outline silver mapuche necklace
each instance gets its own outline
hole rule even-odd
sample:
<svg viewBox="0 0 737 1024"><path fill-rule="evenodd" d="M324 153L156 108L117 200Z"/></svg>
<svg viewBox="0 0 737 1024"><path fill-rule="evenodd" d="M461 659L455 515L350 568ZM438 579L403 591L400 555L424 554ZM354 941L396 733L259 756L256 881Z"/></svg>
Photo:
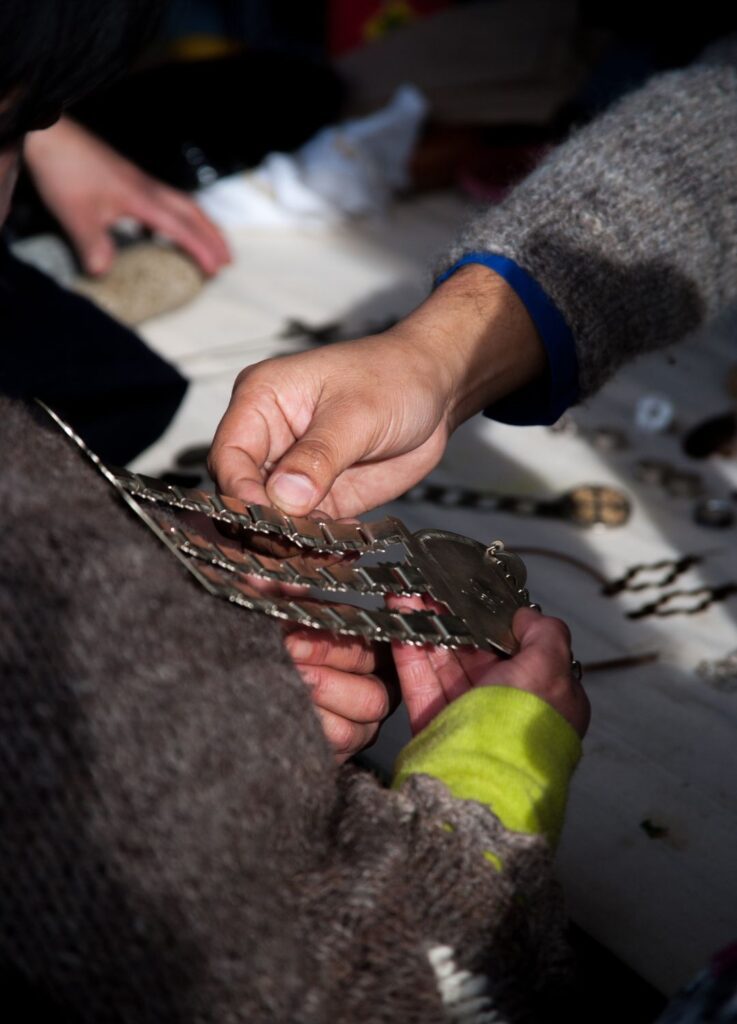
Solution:
<svg viewBox="0 0 737 1024"><path fill-rule="evenodd" d="M389 516L374 522L341 522L322 515L304 518L285 515L273 507L245 503L234 498L176 486L126 470L106 466L69 425L43 403L38 402L115 489L121 498L210 594L255 611L302 626L378 641L392 640L450 648L472 646L512 655L519 647L510 626L516 609L529 603L525 565L519 556L505 550L501 540L488 545L450 532L428 529L412 533L399 519ZM429 595L447 611L413 611L363 607L313 596L314 590L331 595ZM257 534L281 544L279 558L244 547ZM401 561L359 565L362 556L386 551L394 546L401 550Z"/></svg>

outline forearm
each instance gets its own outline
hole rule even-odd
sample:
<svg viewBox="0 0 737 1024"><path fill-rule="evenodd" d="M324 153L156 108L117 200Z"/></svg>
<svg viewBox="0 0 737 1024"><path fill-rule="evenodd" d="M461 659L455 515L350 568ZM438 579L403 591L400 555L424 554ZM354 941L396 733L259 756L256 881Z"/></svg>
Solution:
<svg viewBox="0 0 737 1024"><path fill-rule="evenodd" d="M685 70L659 76L563 144L505 202L472 222L438 268L442 272L471 249L500 253L512 259L539 283L568 323L577 349L580 396L591 394L629 357L676 341L723 308L737 293L737 74L737 60L726 46L718 61L698 63Z"/></svg>

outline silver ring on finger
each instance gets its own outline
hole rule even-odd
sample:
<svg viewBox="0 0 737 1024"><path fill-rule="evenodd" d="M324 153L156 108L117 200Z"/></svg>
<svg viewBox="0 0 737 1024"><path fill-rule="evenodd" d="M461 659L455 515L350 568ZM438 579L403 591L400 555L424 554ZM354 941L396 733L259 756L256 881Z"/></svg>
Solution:
<svg viewBox="0 0 737 1024"><path fill-rule="evenodd" d="M576 659L572 657L571 664L571 673L573 677L576 682L581 682L583 674L583 668L581 663Z"/></svg>

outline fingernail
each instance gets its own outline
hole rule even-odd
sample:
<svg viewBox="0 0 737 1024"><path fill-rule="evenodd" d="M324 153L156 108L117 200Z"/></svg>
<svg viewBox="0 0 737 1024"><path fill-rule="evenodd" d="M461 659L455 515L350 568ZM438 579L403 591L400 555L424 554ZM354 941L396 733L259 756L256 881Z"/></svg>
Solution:
<svg viewBox="0 0 737 1024"><path fill-rule="evenodd" d="M288 647L289 651L294 661L298 662L307 660L310 656L312 652L313 646L310 641L303 639L289 640Z"/></svg>
<svg viewBox="0 0 737 1024"><path fill-rule="evenodd" d="M271 480L268 489L275 502L279 507L288 512L292 511L297 512L308 511L312 509L315 503L316 491L315 486L309 478L301 474L285 473Z"/></svg>

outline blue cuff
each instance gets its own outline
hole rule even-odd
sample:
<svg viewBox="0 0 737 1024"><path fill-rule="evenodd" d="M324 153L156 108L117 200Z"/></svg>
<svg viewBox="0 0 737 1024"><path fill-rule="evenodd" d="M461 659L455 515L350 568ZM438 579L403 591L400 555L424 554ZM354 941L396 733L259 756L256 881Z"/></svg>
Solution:
<svg viewBox="0 0 737 1024"><path fill-rule="evenodd" d="M436 288L462 267L469 264L482 264L495 272L507 282L523 303L535 326L547 354L548 368L544 375L484 410L485 415L501 422L517 425L551 425L578 399L578 362L573 335L562 314L537 281L514 261L502 255L488 252L468 252L435 280Z"/></svg>

